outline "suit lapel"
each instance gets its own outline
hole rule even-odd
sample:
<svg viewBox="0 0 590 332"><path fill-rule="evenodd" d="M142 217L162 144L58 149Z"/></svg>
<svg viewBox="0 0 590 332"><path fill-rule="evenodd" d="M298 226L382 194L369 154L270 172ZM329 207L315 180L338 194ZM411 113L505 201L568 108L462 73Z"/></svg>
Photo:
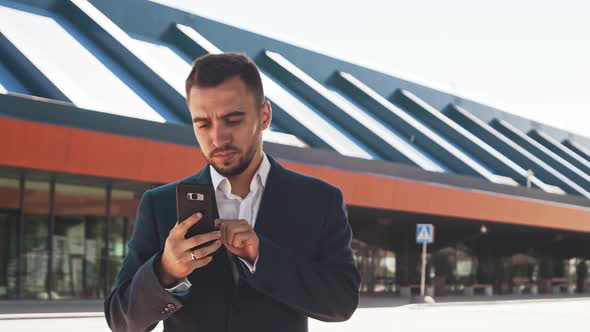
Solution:
<svg viewBox="0 0 590 332"><path fill-rule="evenodd" d="M282 219L279 215L281 211L285 211L280 207L286 203L282 196L284 187L280 184L284 181L285 169L271 157L267 155L268 158L271 165L270 170L264 190L258 212L255 225L255 231L259 234L270 236L273 234L273 230L278 229L278 224Z"/></svg>
<svg viewBox="0 0 590 332"><path fill-rule="evenodd" d="M287 203L282 199L283 191L281 184L285 179L285 169L277 162L271 156L267 155L271 166L260 204L254 230L263 234L270 235L272 230L282 218L276 218L278 213L282 210L280 206ZM213 203L214 210L213 212L214 218L219 218L219 214L210 172L210 167L208 164L196 174L181 181L193 183L209 185L214 196Z"/></svg>
<svg viewBox="0 0 590 332"><path fill-rule="evenodd" d="M219 270L220 275L226 275L231 276L231 279L234 286L237 285L239 276L237 270L234 257L223 245L218 251L214 253L213 267L217 266L223 270ZM219 214L216 199L215 190L212 183L209 164L207 164L200 172L181 181L184 182L206 185L210 187L213 197L212 196L213 208L213 218L215 219L219 218ZM193 278L195 271L189 276L189 280Z"/></svg>
<svg viewBox="0 0 590 332"><path fill-rule="evenodd" d="M267 155L271 166L256 219L255 230L257 233L268 237L272 237L273 231L277 230L279 226L278 224L282 219L279 214L282 210L281 205L286 203L282 196L282 188L281 184L284 179L285 172L284 168L271 157ZM213 214L215 219L219 218L219 214L210 172L210 166L206 165L200 172L181 181L186 182L200 184L209 185L213 194ZM226 254L216 256L222 261L226 261L222 265L228 267L233 278L234 285L237 285L239 277L237 270L235 257L223 247L218 251Z"/></svg>

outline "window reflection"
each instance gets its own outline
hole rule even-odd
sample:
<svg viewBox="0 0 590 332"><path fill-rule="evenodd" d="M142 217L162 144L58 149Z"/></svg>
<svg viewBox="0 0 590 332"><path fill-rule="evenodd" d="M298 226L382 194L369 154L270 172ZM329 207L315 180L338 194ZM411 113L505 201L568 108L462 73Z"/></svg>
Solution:
<svg viewBox="0 0 590 332"><path fill-rule="evenodd" d="M17 292L16 289L17 257L16 250L17 228L19 215L18 211L19 207L18 201L19 195L19 181L15 179L0 178L0 299L5 299L14 298Z"/></svg>
<svg viewBox="0 0 590 332"><path fill-rule="evenodd" d="M359 270L362 276L361 292L368 293L392 293L397 291L396 280L396 257L394 252L370 245L357 239L353 239L352 244L355 259Z"/></svg>
<svg viewBox="0 0 590 332"><path fill-rule="evenodd" d="M81 298L96 298L102 296L102 278L104 278L104 263L102 259L104 248L104 225L106 221L106 188L100 188L61 184L57 183L55 190L55 223L53 235L53 252L52 287L56 299Z"/></svg>
<svg viewBox="0 0 590 332"><path fill-rule="evenodd" d="M48 262L48 234L49 220L50 198L50 183L43 181L35 181L25 180L24 207L24 231L22 265L23 296L26 298L41 299L48 299L47 286Z"/></svg>
<svg viewBox="0 0 590 332"><path fill-rule="evenodd" d="M459 294L463 294L468 286L470 287L477 283L477 273L478 263L477 256L467 246L461 245L455 245L437 250L432 256L432 282L435 289L435 294L440 295Z"/></svg>
<svg viewBox="0 0 590 332"><path fill-rule="evenodd" d="M141 194L132 191L118 190L113 189L111 196L111 218L109 234L109 250L108 259L109 263L108 286L110 289L115 283L117 275L121 267L123 260L127 253L127 243L131 237L136 212Z"/></svg>

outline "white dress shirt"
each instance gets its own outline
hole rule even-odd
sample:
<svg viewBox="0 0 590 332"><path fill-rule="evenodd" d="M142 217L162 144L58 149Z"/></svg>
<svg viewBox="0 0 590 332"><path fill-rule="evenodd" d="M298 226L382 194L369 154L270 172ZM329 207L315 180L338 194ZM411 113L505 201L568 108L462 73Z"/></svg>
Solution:
<svg viewBox="0 0 590 332"><path fill-rule="evenodd" d="M250 191L245 198L235 195L231 191L231 183L227 178L219 174L214 168L209 165L212 183L215 191L216 201L220 219L245 220L254 228L260 205L262 196L270 170L270 163L267 156L263 152L263 158L261 163L250 184ZM182 295L186 294L192 285L185 277L179 284L174 287L165 289L175 295ZM255 272L257 260L252 264L238 257L248 268L252 274Z"/></svg>

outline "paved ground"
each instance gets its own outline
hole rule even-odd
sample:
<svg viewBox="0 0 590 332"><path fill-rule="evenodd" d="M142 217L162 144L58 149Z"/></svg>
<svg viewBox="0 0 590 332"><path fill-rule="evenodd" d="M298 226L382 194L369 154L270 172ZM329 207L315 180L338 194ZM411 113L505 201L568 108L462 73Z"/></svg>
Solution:
<svg viewBox="0 0 590 332"><path fill-rule="evenodd" d="M443 332L491 332L503 331L507 332L518 331L552 332L557 331L590 331L590 320L588 312L590 305L590 298L571 298L569 299L552 299L472 302L466 303L458 302L440 303L432 305L366 306L359 308L351 320L344 323L325 323L312 320L310 324L310 332L352 332L365 331L378 332L382 331ZM109 331L100 312L87 313L79 312L77 313L60 313L71 318L48 318L56 314L0 315L0 331L38 331L51 332L76 331L82 329L86 332ZM154 331L162 331L160 326Z"/></svg>

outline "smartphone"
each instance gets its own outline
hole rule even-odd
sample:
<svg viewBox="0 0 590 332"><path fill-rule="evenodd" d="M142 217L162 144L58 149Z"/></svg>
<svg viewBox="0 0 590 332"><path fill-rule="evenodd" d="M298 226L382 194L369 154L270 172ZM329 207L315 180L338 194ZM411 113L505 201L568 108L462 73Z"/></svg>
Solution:
<svg viewBox="0 0 590 332"><path fill-rule="evenodd" d="M217 230L214 226L213 213L213 199L215 199L212 192L211 186L207 185L181 182L182 183L177 184L176 191L177 214L178 222L182 222L192 215L198 212L202 213L203 217L187 231L185 238L189 238L196 235L207 233Z"/></svg>

